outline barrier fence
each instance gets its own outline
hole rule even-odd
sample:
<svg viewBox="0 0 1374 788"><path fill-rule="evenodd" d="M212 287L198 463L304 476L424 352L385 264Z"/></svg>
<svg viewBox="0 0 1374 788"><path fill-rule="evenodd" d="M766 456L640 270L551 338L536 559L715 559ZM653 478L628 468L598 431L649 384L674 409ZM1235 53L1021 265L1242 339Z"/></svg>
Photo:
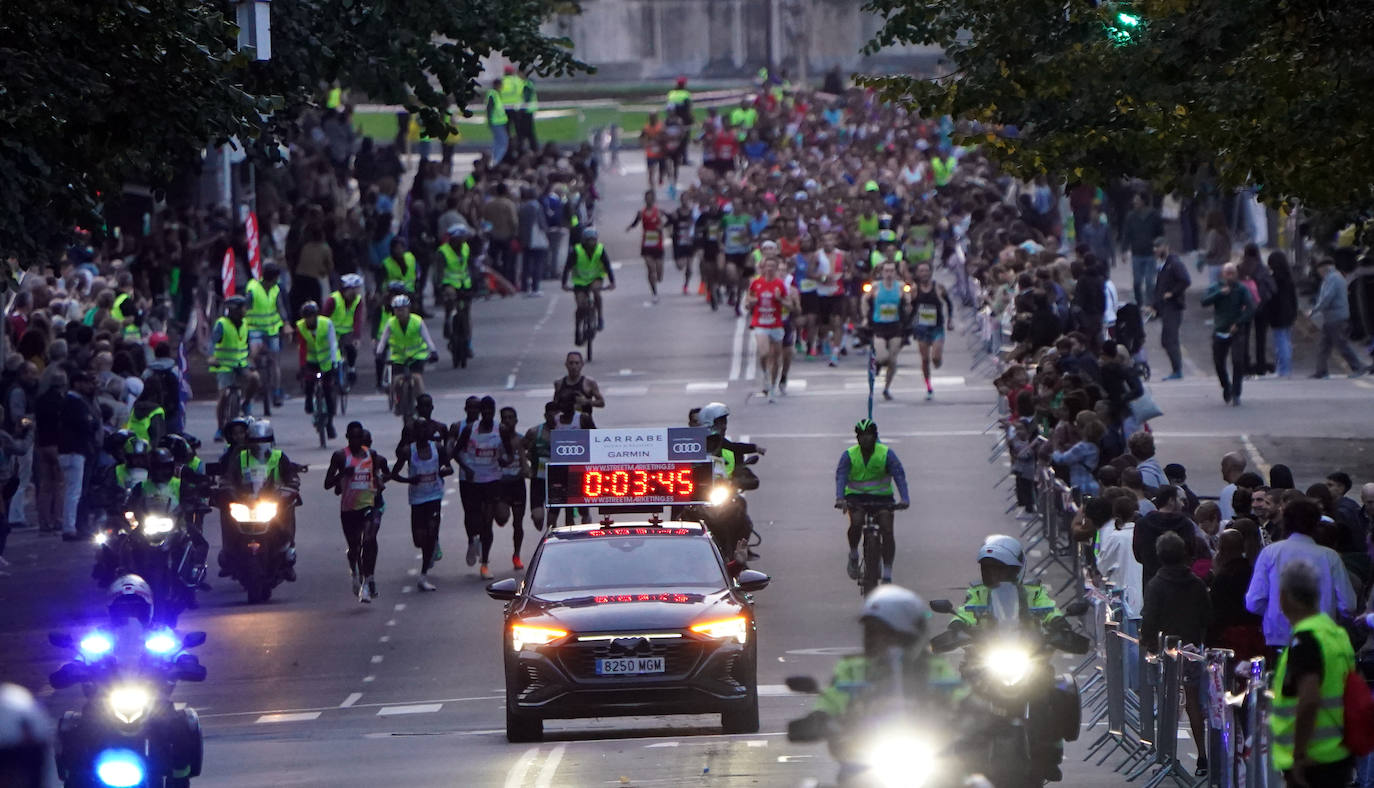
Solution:
<svg viewBox="0 0 1374 788"><path fill-rule="evenodd" d="M1015 513L1027 559L1026 577L1041 582L1062 605L1083 598L1090 606L1080 624L1095 646L1071 671L1080 688L1085 738L1091 739L1083 759L1152 788L1168 783L1215 788L1279 788L1284 780L1270 765L1268 717L1270 701L1264 657L1238 662L1231 651L1180 643L1177 637L1159 635L1157 654L1145 654L1141 647L1140 614L1127 606L1124 589L1116 588L1095 573L1089 543L1074 541L1071 527L1079 508L1071 488L1041 463L1036 469L1033 513L1020 513L1008 455L1010 434L1006 398L999 396L984 432L996 439L987 462L1007 464L1007 472L993 487L1007 487L1008 515ZM1183 687L1197 685L1206 736L1207 775L1198 778L1180 759L1179 738L1189 737ZM975 356L973 368L991 376L1001 369L998 327L991 313L983 309L965 332Z"/></svg>

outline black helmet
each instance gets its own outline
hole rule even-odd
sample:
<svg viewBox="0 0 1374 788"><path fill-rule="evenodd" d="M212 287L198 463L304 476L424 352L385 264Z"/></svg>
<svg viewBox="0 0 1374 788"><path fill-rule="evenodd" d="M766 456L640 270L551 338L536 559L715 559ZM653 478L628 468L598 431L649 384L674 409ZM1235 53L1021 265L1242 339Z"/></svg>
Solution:
<svg viewBox="0 0 1374 788"><path fill-rule="evenodd" d="M311 300L304 303L300 309L300 315L302 318L306 318L319 315L319 306L315 301Z"/></svg>
<svg viewBox="0 0 1374 788"><path fill-rule="evenodd" d="M103 447L106 452L117 459L121 458L125 455L129 442L136 437L130 430L118 430L113 432L104 440Z"/></svg>
<svg viewBox="0 0 1374 788"><path fill-rule="evenodd" d="M268 263L262 267L262 279L270 279L278 277L281 273L281 267L275 263Z"/></svg>
<svg viewBox="0 0 1374 788"><path fill-rule="evenodd" d="M193 455L193 448L188 440L180 434L170 433L160 438L158 451L168 451L174 462L178 464L183 464L189 461Z"/></svg>
<svg viewBox="0 0 1374 788"><path fill-rule="evenodd" d="M159 447L151 452L149 469L155 471L163 469L167 470L169 473L174 470L177 463L172 452L166 448Z"/></svg>

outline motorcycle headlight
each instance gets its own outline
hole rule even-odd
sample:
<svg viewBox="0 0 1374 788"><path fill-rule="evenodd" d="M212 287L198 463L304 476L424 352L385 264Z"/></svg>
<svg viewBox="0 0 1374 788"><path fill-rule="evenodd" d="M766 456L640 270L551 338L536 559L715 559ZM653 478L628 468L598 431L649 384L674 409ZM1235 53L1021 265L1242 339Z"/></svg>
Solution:
<svg viewBox="0 0 1374 788"><path fill-rule="evenodd" d="M252 510L249 506L241 503L230 503L229 508L229 513L232 519L239 522L251 522Z"/></svg>
<svg viewBox="0 0 1374 788"><path fill-rule="evenodd" d="M708 501L711 506L719 506L724 504L733 498L733 490L730 485L724 484L717 484L710 490Z"/></svg>
<svg viewBox="0 0 1374 788"><path fill-rule="evenodd" d="M935 771L938 751L928 740L909 732L883 735L876 738L868 751L864 760L868 767L867 776L871 777L871 784L878 786L905 786L909 788L919 788L929 782Z"/></svg>
<svg viewBox="0 0 1374 788"><path fill-rule="evenodd" d="M143 783L145 772L143 759L131 750L121 749L104 751L96 758L96 773L102 784L113 788L129 788Z"/></svg>
<svg viewBox="0 0 1374 788"><path fill-rule="evenodd" d="M145 640L145 649L150 653L164 656L174 653L178 648L180 644L179 640L168 630L161 630L149 635Z"/></svg>
<svg viewBox="0 0 1374 788"><path fill-rule="evenodd" d="M105 632L95 631L83 637L78 646L83 657L89 661L109 653L113 647L112 639Z"/></svg>
<svg viewBox="0 0 1374 788"><path fill-rule="evenodd" d="M231 503L229 509L230 517L239 522L256 523L270 522L277 516L278 504L274 501L263 500L257 502L251 506L241 503Z"/></svg>
<svg viewBox="0 0 1374 788"><path fill-rule="evenodd" d="M748 619L744 616L737 616L731 618L697 624L690 627L691 631L712 638L722 639L733 638L742 644L746 642L748 630Z"/></svg>
<svg viewBox="0 0 1374 788"><path fill-rule="evenodd" d="M96 545L103 546L109 542L109 536L107 532L101 531L95 535L93 540Z"/></svg>
<svg viewBox="0 0 1374 788"><path fill-rule="evenodd" d="M566 636L569 632L553 628L516 624L512 628L512 647L514 651L521 651L526 646L542 646Z"/></svg>
<svg viewBox="0 0 1374 788"><path fill-rule="evenodd" d="M131 724L143 717L152 701L152 696L146 687L139 685L126 684L114 686L108 697L108 704L110 709L116 717L124 723Z"/></svg>
<svg viewBox="0 0 1374 788"><path fill-rule="evenodd" d="M145 534L152 536L170 533L173 529L175 524L173 518L167 516L157 515L149 515L144 518L142 525Z"/></svg>
<svg viewBox="0 0 1374 788"><path fill-rule="evenodd" d="M1002 645L989 649L983 656L983 666L988 673L1005 686L1012 687L1019 683L1030 673L1032 661L1030 651L1023 646L1015 645Z"/></svg>

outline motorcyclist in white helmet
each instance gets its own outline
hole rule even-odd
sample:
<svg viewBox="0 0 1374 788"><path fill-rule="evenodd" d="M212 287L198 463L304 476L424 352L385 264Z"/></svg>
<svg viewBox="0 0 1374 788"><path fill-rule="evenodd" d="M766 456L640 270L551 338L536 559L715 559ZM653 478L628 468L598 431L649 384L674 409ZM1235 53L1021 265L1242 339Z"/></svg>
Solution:
<svg viewBox="0 0 1374 788"><path fill-rule="evenodd" d="M249 498L266 489L286 488L298 491L300 486L298 467L284 452L274 446L274 431L269 419L256 419L249 424L246 446L231 457L226 457L222 473L225 480L239 498ZM296 529L295 505L282 506L278 518L286 530L290 550L290 563L294 565L294 553ZM294 581L295 577L294 568L288 565L287 578ZM225 538L234 538L226 525ZM224 566L223 548L220 555L220 565ZM226 522L228 518L221 512L221 521Z"/></svg>

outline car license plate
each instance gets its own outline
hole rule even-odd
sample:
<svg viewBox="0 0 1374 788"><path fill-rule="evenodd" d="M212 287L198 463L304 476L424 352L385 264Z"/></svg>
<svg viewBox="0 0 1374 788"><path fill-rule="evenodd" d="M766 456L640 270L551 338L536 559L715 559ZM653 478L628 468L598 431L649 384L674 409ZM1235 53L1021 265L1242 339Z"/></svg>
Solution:
<svg viewBox="0 0 1374 788"><path fill-rule="evenodd" d="M638 674L661 673L665 672L665 661L663 657L636 657L634 658L614 658L598 659L596 669L597 675L633 675Z"/></svg>

